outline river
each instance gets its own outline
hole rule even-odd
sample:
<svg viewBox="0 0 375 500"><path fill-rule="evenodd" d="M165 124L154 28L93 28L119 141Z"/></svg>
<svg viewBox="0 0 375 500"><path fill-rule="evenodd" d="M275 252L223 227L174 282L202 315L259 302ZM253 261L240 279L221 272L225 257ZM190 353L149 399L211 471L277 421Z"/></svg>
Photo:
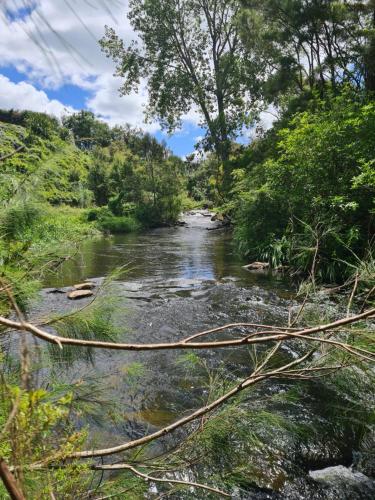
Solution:
<svg viewBox="0 0 375 500"><path fill-rule="evenodd" d="M109 287L111 296L115 297L115 321L120 332L117 340L144 343L174 341L203 330L233 322L245 322L286 325L290 307L297 305L294 298L295 286L282 275L263 272L249 272L242 267L245 263L234 252L230 231L216 230L208 212L200 211L184 215L185 226L157 229L144 233L104 237L83 242L77 255L62 266L59 272L48 277L41 295L33 310L33 317L39 319L49 314L60 314L88 303L88 298L73 304L64 294L50 292L87 280L94 280L98 286L117 268L125 266ZM61 360L55 369L61 379L73 384L82 379L91 379L104 401L102 414L88 418L93 430L91 438L95 445L113 445L142 436L171 422L202 405L206 391L201 370L185 369L186 352L170 351L142 353L104 351L95 353L89 362L82 356L72 361ZM308 451L296 455L294 442L293 457L286 457L293 473L288 477L288 468L280 466L274 474L264 470L264 480L258 480L244 491L238 490L238 498L337 498L338 490L322 487L308 477L309 469L337 465L350 466L357 437L341 429L334 435L334 426L325 411L325 399L333 396L327 390L313 384L307 384L305 400L283 411L286 416L299 422L315 418L327 426L325 436L315 437ZM198 354L212 373L220 369L230 379L236 380L250 371L251 357L247 348L209 352L203 351ZM262 389L268 393L285 392L289 385L282 386L274 382ZM117 418L108 417L111 411L109 403L116 401ZM370 498L360 490L349 498ZM288 346L283 355L292 357L295 353ZM185 498L207 498L196 494Z"/></svg>

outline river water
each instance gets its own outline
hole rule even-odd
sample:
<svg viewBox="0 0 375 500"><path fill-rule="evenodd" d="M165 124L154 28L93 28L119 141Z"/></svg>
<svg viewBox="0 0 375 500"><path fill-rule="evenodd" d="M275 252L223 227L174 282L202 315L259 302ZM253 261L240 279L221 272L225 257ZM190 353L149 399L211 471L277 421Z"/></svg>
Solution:
<svg viewBox="0 0 375 500"><path fill-rule="evenodd" d="M234 252L230 232L216 228L208 213L203 211L185 215L186 226L156 229L146 233L115 236L85 241L74 258L64 264L58 273L48 277L40 301L34 306L33 318L68 312L72 307L82 307L88 300L71 303L64 294L50 292L87 280L94 280L99 286L105 277L121 266L126 266L109 287L111 296L115 298L115 321L120 332L117 340L144 343L175 341L203 330L233 322L244 322L287 325L289 309L296 304L293 298L294 286L282 276L261 272L249 272L242 267L245 263ZM90 418L93 443L98 446L113 445L142 436L171 422L201 406L205 396L202 370L186 369L186 352L169 351L141 353L107 351L94 353L90 362L86 362L83 355L74 361L60 361L57 370L58 376L72 385L81 379L91 379L101 397L103 413ZM353 443L348 444L347 437L341 433L326 445L317 439L309 452L309 456L299 473L288 479L283 470L268 478L257 483L264 489L251 488L244 492L238 492L238 498L338 498L334 490L330 494L307 477L308 469L331 465L351 465ZM229 379L235 380L249 373L252 363L249 350L245 348L211 352L199 351L198 355L212 372L221 368ZM302 412L302 419L309 419L309 412L315 412L320 421L325 420L324 399L331 396L311 385L309 396L302 405L295 405L294 413ZM268 391L286 390L275 384L266 386ZM112 401L116 402L116 418L110 418ZM289 347L283 355L291 357L296 353ZM206 498L195 493L185 498ZM360 494L345 498L370 498ZM325 452L316 453L321 446Z"/></svg>

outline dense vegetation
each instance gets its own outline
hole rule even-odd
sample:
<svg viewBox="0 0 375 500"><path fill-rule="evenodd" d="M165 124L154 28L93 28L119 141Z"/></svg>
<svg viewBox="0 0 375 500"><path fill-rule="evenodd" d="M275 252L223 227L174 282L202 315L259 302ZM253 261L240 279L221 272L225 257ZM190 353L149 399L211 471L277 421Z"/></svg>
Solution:
<svg viewBox="0 0 375 500"><path fill-rule="evenodd" d="M374 229L375 187L374 166L375 110L374 101L345 89L341 95L328 97L324 100L317 98L310 101L306 110L293 115L290 119L281 121L271 130L255 141L246 153L246 167L233 171L234 181L232 206L236 223L236 238L240 250L253 257L259 257L270 261L274 267L284 264L290 264L305 272L310 270L315 259L315 272L323 281L334 282L346 278L353 273L350 264L355 265L370 254Z"/></svg>
<svg viewBox="0 0 375 500"><path fill-rule="evenodd" d="M46 273L56 269L72 254L82 237L136 231L175 223L182 209L199 204L226 214L233 223L235 249L248 260L266 261L275 269L286 270L306 286L300 289L315 292L320 285L335 284L347 293L333 310L321 306L318 295L307 296L291 325L298 327L326 322L343 311L362 310L373 304L375 289L374 237L375 233L375 1L281 0L130 0L129 18L138 40L127 46L110 27L100 43L105 53L116 62L116 75L125 79L121 91L125 95L146 80L149 95L148 113L172 132L190 109L198 110L207 133L199 146L201 154L181 161L151 135L126 127L110 127L86 110L58 119L37 112L0 110L0 259L1 315L8 315L12 305L21 322ZM292 373L280 392L265 395L254 388L250 411L239 395L230 405L219 407L211 419L202 416L201 428L174 452L175 470L193 470L204 481L210 468L220 464L220 472L211 481L236 492L269 485L263 474L272 466L274 483L290 467L290 454L308 468L313 447L324 447L333 434L369 449L366 471L373 476L374 405L373 400L373 328L363 322L351 329L328 333L328 340L346 342L344 351L329 350L331 345L307 352L302 342L289 358L276 343L262 359L264 352L248 351L256 372L300 355L309 361L305 372ZM56 367L65 355L66 367L83 353L65 346L62 354L56 345L32 359L26 343L20 342L19 358L8 347L0 350L0 456L12 465L18 482L29 497L85 498L92 485L91 462L65 460L88 443L87 421L120 418L97 387L86 380L71 386L60 383ZM118 332L113 305L107 296L73 315L45 320L60 336L91 340L115 340ZM333 376L322 386L329 396L323 420L293 422L288 415L289 405L301 405L311 368L325 373L328 365ZM204 371L209 403L236 385L242 374L216 371L198 356L185 356L177 369ZM129 491L129 498L141 498L150 491L127 471L102 485L101 493L114 497ZM143 367L136 364L126 370L127 384L135 383ZM262 129L260 112L271 112L275 118L271 127ZM147 448L124 457L139 464L146 456ZM154 463L155 471L168 470L169 454ZM250 130L253 138L246 146L235 141ZM48 383L34 383L33 374L48 373ZM177 490L178 498L189 498L189 490ZM49 460L47 470L37 468L47 456ZM34 471L24 465L37 464ZM298 383L288 385L295 375Z"/></svg>
<svg viewBox="0 0 375 500"><path fill-rule="evenodd" d="M105 219L130 213L134 220L134 227L139 223L148 226L174 222L178 217L181 207L183 164L178 158L173 156L163 144L159 144L152 136L127 128L118 127L111 129L89 112L83 111L63 119L63 124L59 124L57 120L41 113L2 111L0 115L1 137L1 149L4 154L1 182L1 200L5 203L11 203L17 197L23 196L54 206L67 206L84 208L107 207L103 212ZM88 217L94 220L95 214L91 212Z"/></svg>
<svg viewBox="0 0 375 500"><path fill-rule="evenodd" d="M234 218L238 249L245 255L270 261L273 265L290 264L306 273L312 268L326 281L341 281L349 276L353 264L369 255L373 235L374 163L373 157L375 69L374 1L370 1L282 0L221 2L216 0L173 2L154 2L134 0L130 3L129 21L142 40L126 47L113 29L108 28L101 44L104 51L117 64L117 75L124 78L122 94L138 87L141 76L147 80L149 92L149 112L171 131L178 125L182 114L194 106L200 113L207 132L200 145L210 157L192 167L188 185L190 195L200 200L204 195ZM250 125L255 126L257 116L263 108L278 115L270 131L258 130L257 138L241 152L233 141Z"/></svg>

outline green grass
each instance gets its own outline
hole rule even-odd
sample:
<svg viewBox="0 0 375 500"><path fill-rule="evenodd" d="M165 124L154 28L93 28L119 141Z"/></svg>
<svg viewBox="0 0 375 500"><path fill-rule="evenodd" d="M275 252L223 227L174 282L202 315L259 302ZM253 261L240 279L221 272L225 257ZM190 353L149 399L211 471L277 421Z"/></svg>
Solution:
<svg viewBox="0 0 375 500"><path fill-rule="evenodd" d="M100 230L104 232L108 232L112 234L122 234L134 232L138 231L141 227L140 223L133 217L129 216L108 216L108 215L97 221L97 226Z"/></svg>

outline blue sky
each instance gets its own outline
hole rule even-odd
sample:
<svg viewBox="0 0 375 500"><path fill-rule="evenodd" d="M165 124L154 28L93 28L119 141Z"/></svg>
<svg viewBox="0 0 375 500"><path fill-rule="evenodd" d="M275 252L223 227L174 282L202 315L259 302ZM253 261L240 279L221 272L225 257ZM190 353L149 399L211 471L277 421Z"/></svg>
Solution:
<svg viewBox="0 0 375 500"><path fill-rule="evenodd" d="M45 112L59 116L81 109L89 109L112 125L129 123L133 126L142 128L154 134L159 139L164 139L175 154L182 156L191 153L198 138L204 135L204 131L198 126L199 118L197 113L192 112L183 119L183 128L170 137L161 131L158 123L144 123L144 107L147 102L147 93L144 84L139 93L120 98L117 91L122 81L113 77L114 64L101 53L97 40L104 34L104 24L112 25L126 42L135 37L126 18L127 0L108 0L109 11L103 8L103 3L99 0L75 2L68 0L5 0L1 7L6 16L0 16L0 30L2 34L0 45L0 108L28 109ZM66 41L78 48L79 54L72 53ZM68 5L75 7L78 17L69 9ZM86 29L82 26L79 18L85 19Z"/></svg>

